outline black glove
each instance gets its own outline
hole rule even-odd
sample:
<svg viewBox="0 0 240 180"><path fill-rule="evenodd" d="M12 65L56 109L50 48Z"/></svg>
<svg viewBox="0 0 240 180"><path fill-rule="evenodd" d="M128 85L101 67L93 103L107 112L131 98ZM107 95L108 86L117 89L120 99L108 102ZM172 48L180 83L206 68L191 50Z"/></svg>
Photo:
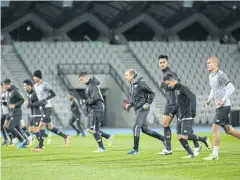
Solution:
<svg viewBox="0 0 240 180"><path fill-rule="evenodd" d="M43 100L38 101L38 106L45 106L47 104L47 100L45 99L41 99Z"/></svg>
<svg viewBox="0 0 240 180"><path fill-rule="evenodd" d="M5 106L7 106L7 102L5 101L4 101L1 103Z"/></svg>

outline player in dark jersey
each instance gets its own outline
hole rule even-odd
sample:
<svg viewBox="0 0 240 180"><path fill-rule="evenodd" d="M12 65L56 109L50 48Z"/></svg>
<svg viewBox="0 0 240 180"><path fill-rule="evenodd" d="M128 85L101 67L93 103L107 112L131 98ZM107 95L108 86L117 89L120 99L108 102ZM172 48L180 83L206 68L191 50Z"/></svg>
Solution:
<svg viewBox="0 0 240 180"><path fill-rule="evenodd" d="M70 101L70 109L72 114L70 119L69 121L69 125L75 130L76 130L78 136L81 133L84 138L85 135L83 129L81 126L81 116L80 105L76 97L74 97L72 92L68 92L68 98ZM77 125L77 128L74 124L75 121Z"/></svg>
<svg viewBox="0 0 240 180"><path fill-rule="evenodd" d="M167 86L167 84L163 81L164 82L160 82L160 88L164 89L167 102L165 107L162 125L164 129L164 134L166 141L166 149L165 149L161 152L157 154L161 155L170 155L172 154L171 139L171 133L170 124L173 119L176 114L177 116L177 106L174 88ZM164 76L168 73L172 74L176 80L178 80L180 83L180 80L175 72L169 67L168 60L168 56L166 55L160 55L158 59L159 59L159 66L161 69L163 73L163 77ZM193 141L194 145L194 155L196 156L200 153L201 149L201 147L197 141Z"/></svg>
<svg viewBox="0 0 240 180"><path fill-rule="evenodd" d="M166 84L167 85L175 89L176 103L178 108L177 115L178 118L177 123L177 136L180 142L189 155L181 158L191 158L195 157L195 156L190 147L188 144L188 140L192 140L199 141L203 142L206 146L208 148L210 148L210 145L209 138L205 136L206 137L201 137L194 134L194 132L192 128L193 122L196 115L196 96L190 91L188 87L180 83L173 74L169 73L167 73L164 77L163 79Z"/></svg>

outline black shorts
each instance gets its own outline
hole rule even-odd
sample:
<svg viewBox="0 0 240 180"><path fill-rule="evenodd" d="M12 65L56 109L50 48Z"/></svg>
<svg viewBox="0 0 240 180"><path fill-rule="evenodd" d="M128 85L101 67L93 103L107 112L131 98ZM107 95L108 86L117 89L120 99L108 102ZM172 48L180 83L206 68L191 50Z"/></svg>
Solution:
<svg viewBox="0 0 240 180"><path fill-rule="evenodd" d="M30 126L33 126L38 127L41 120L41 117L30 117Z"/></svg>
<svg viewBox="0 0 240 180"><path fill-rule="evenodd" d="M223 106L225 107L220 107L216 109L216 113L213 121L214 124L219 124L217 125L224 126L226 124L232 125L231 124L230 118L231 106Z"/></svg>
<svg viewBox="0 0 240 180"><path fill-rule="evenodd" d="M20 122L22 118L22 116L17 114L14 114L8 117L8 129L11 130L12 130L18 126L20 126Z"/></svg>
<svg viewBox="0 0 240 180"><path fill-rule="evenodd" d="M101 125L101 123L104 117L104 112L98 111L93 111L89 113L89 126L91 127L88 127L92 130L96 130L94 131L99 132Z"/></svg>
<svg viewBox="0 0 240 180"><path fill-rule="evenodd" d="M50 107L46 107L48 108L43 108L43 113L41 119L42 122L45 123L50 123L51 122L51 118L50 117L52 113L52 108Z"/></svg>
<svg viewBox="0 0 240 180"><path fill-rule="evenodd" d="M188 133L193 133L193 129L192 127L193 123L193 119L189 120L177 120L177 124L176 128L177 134L186 135L190 134Z"/></svg>
<svg viewBox="0 0 240 180"><path fill-rule="evenodd" d="M165 106L164 115L165 115L174 117L177 113L177 106L175 105L167 105Z"/></svg>

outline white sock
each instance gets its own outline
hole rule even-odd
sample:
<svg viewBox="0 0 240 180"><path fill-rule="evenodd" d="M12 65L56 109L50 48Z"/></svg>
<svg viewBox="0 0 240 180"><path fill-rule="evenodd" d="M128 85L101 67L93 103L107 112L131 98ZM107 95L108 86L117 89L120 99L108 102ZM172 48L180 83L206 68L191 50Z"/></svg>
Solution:
<svg viewBox="0 0 240 180"><path fill-rule="evenodd" d="M213 155L218 157L219 147L220 146L214 146L213 151L212 155L213 153Z"/></svg>

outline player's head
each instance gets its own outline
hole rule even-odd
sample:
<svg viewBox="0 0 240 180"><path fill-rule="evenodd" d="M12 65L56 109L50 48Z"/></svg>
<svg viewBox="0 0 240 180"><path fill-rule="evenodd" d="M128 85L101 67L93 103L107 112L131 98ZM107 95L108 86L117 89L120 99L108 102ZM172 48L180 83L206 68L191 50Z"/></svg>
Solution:
<svg viewBox="0 0 240 180"><path fill-rule="evenodd" d="M8 78L3 81L3 86L5 90L9 90L11 87L11 83L12 85L10 78L9 80Z"/></svg>
<svg viewBox="0 0 240 180"><path fill-rule="evenodd" d="M137 71L134 69L128 69L125 73L125 79L130 83L132 83L134 79L137 75Z"/></svg>
<svg viewBox="0 0 240 180"><path fill-rule="evenodd" d="M23 81L24 90L27 92L31 91L33 86L33 84L31 80L29 79L27 79Z"/></svg>
<svg viewBox="0 0 240 180"><path fill-rule="evenodd" d="M68 99L71 100L73 99L73 93L72 92L68 92Z"/></svg>
<svg viewBox="0 0 240 180"><path fill-rule="evenodd" d="M3 84L3 82L1 82L0 91L1 93L5 91Z"/></svg>
<svg viewBox="0 0 240 180"><path fill-rule="evenodd" d="M42 77L42 72L40 70L36 70L35 72L34 70L33 77L35 83L36 83L40 81L41 81Z"/></svg>
<svg viewBox="0 0 240 180"><path fill-rule="evenodd" d="M87 72L81 72L79 76L79 81L83 84L88 84L86 83L90 80L89 79Z"/></svg>
<svg viewBox="0 0 240 180"><path fill-rule="evenodd" d="M170 73L167 73L163 78L164 82L170 87L175 87L176 83L177 85L177 80L176 80L174 75Z"/></svg>
<svg viewBox="0 0 240 180"><path fill-rule="evenodd" d="M207 65L208 69L209 72L213 72L217 70L219 66L220 62L220 60L216 57L212 56L214 57L209 57L207 61Z"/></svg>
<svg viewBox="0 0 240 180"><path fill-rule="evenodd" d="M159 67L163 70L167 68L168 66L168 56L166 55L159 55L159 59L158 57L159 63Z"/></svg>

